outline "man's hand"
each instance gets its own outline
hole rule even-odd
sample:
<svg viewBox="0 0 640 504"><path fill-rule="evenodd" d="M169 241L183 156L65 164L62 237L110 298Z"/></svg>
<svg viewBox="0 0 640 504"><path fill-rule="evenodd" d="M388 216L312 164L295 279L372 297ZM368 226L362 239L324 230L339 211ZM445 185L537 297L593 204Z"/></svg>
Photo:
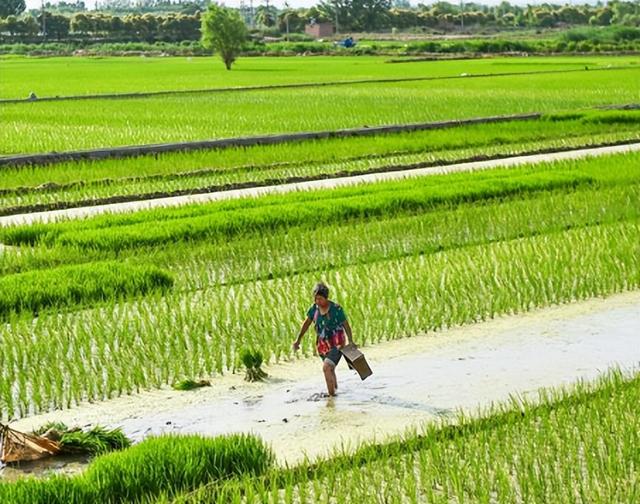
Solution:
<svg viewBox="0 0 640 504"><path fill-rule="evenodd" d="M300 346L300 341L298 340L294 341L294 342L292 346L294 351L295 351L299 350Z"/></svg>

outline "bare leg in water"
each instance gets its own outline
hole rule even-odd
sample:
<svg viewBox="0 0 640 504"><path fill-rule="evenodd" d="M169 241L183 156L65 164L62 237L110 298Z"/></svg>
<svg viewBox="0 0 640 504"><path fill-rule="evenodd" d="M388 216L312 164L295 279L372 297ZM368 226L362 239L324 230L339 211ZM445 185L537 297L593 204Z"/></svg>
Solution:
<svg viewBox="0 0 640 504"><path fill-rule="evenodd" d="M327 385L327 389L329 396L334 396L338 387L337 382L337 378L335 372L335 364L328 359L325 359L323 365L323 371Z"/></svg>

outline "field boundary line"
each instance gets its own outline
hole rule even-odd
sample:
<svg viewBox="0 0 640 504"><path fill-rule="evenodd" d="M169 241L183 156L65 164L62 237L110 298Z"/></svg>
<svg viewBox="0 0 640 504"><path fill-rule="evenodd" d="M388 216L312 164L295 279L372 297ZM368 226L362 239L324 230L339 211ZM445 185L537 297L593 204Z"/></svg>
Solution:
<svg viewBox="0 0 640 504"><path fill-rule="evenodd" d="M177 90L165 90L142 92L102 93L79 95L47 96L32 98L8 98L0 99L0 105L5 104L34 103L64 101L111 99L131 99L157 97L188 94L209 94L220 93L288 89L316 87L326 87L350 85L397 83L477 78L484 78L526 75L537 75L594 71L609 71L631 69L636 69L630 66L618 66L589 68L587 64L584 68L575 69L539 70L528 72L514 72L463 74L444 76L405 77L395 78L361 79L338 81L292 83L249 86L239 86Z"/></svg>
<svg viewBox="0 0 640 504"><path fill-rule="evenodd" d="M121 213L146 210L155 208L170 207L276 194L323 189L330 189L355 185L462 172L480 171L496 168L511 168L529 164L535 164L566 160L577 160L592 157L634 152L640 152L640 142L622 145L574 150L532 155L523 155L490 160L422 168L316 180L279 185L263 186L200 194L194 194L128 202L15 215L0 217L0 227L41 222L50 222L59 220L83 218L106 213Z"/></svg>
<svg viewBox="0 0 640 504"><path fill-rule="evenodd" d="M83 160L94 160L112 158L133 157L149 154L214 149L263 145L271 145L297 141L366 136L393 133L442 129L468 125L520 121L536 120L542 118L542 113L535 112L526 114L506 115L419 123L352 128L311 132L302 132L265 135L157 144L150 144L70 151L2 156L0 160L0 168L4 166L45 165L64 161Z"/></svg>

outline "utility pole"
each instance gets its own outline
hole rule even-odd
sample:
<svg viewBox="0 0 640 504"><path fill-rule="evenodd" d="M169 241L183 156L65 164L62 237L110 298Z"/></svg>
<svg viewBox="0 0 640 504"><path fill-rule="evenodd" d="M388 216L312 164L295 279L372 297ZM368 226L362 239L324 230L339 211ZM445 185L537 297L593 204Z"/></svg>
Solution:
<svg viewBox="0 0 640 504"><path fill-rule="evenodd" d="M250 25L251 29L254 29L255 27L255 16L253 4L253 0L250 0Z"/></svg>
<svg viewBox="0 0 640 504"><path fill-rule="evenodd" d="M338 15L339 11L338 6L338 0L334 0L335 20L335 32L337 36L339 33L339 24Z"/></svg>
<svg viewBox="0 0 640 504"><path fill-rule="evenodd" d="M289 26L290 8L289 4L286 0L284 3L285 8L285 12L286 32L286 37L287 43L289 40Z"/></svg>
<svg viewBox="0 0 640 504"><path fill-rule="evenodd" d="M41 6L42 26L42 31L43 43L45 42L46 38L46 16L44 0L41 0Z"/></svg>
<svg viewBox="0 0 640 504"><path fill-rule="evenodd" d="M461 30L464 30L464 0L460 0L460 16Z"/></svg>

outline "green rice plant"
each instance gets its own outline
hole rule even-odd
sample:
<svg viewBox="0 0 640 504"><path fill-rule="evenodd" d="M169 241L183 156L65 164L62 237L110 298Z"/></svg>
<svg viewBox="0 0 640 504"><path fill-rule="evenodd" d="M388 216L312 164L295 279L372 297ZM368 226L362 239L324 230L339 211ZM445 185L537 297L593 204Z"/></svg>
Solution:
<svg viewBox="0 0 640 504"><path fill-rule="evenodd" d="M31 320L14 320L5 327L0 355L3 362L0 396L14 408L2 412L7 417L73 404L74 398L103 399L149 386L157 387L189 376L208 375L234 368L238 356L235 349L244 347L265 348L265 362L291 357L290 338L311 301L306 294L319 275L315 272L213 288L200 291L151 296L107 309L40 317L34 327ZM337 298L348 310L360 344L374 344L384 339L394 339L558 303L604 295L640 286L639 252L640 228L637 220L616 224L595 226L420 255L334 268L321 272ZM79 367L88 371L72 383L78 390L71 390L63 376L75 376ZM37 364L43 360L57 362L55 373ZM366 322L374 310L380 322L374 327ZM310 354L313 343L308 339L303 342L303 353ZM6 378L19 376L24 379L16 383ZM40 404L32 402L37 388ZM277 321L266 325L263 320Z"/></svg>
<svg viewBox="0 0 640 504"><path fill-rule="evenodd" d="M468 159L515 155L545 149L579 147L640 139L637 111L625 111L626 122L610 121L604 129L602 123L584 122L585 113L576 114L580 119L558 123L546 120L529 123L492 124L367 138L330 139L312 142L300 142L284 145L171 154L118 160L66 163L53 166L8 168L0 171L0 186L6 186L7 190L0 190L0 211L14 212L41 208L79 205L122 198L134 198L183 193L187 191L214 191L237 185L258 185L331 175L335 176L406 167L456 162ZM605 119L621 113L600 111L596 115ZM283 158L289 159L286 163L273 161Z"/></svg>
<svg viewBox="0 0 640 504"><path fill-rule="evenodd" d="M210 381L206 380L200 380L196 381L191 379L187 379L176 383L171 386L176 390L186 391L193 390L199 388L211 386Z"/></svg>
<svg viewBox="0 0 640 504"><path fill-rule="evenodd" d="M104 215L85 220L12 227L0 230L0 240L9 245L64 243L111 249L120 252L123 248L155 244L182 239L192 241L198 237L210 239L223 233L222 242L230 235L245 234L253 228L258 230L309 222L312 214L314 222L319 218L329 221L370 218L377 216L430 210L435 207L509 196L520 196L532 191L568 188L597 183L601 185L629 183L639 180L635 163L640 154L634 153L586 160L567 161L471 173L461 173L327 190L293 193L167 209L158 209L122 215ZM618 164L616 171L608 169L611 162Z"/></svg>
<svg viewBox="0 0 640 504"><path fill-rule="evenodd" d="M163 436L149 438L130 448L96 457L84 473L72 477L58 476L41 480L31 478L12 483L0 483L0 501L4 504L75 504L147 502L162 494L169 495L192 489L210 482L221 480L237 475L258 475L265 472L273 463L273 455L263 442L255 437L241 434L210 438L195 435L185 436Z"/></svg>
<svg viewBox="0 0 640 504"><path fill-rule="evenodd" d="M567 193L563 191L545 191L483 204L464 204L454 208L445 208L416 215L388 217L381 220L332 224L311 229L292 227L265 235L242 237L225 243L207 242L181 244L175 243L169 247L133 249L128 257L133 262L139 255L146 262L150 257L158 267L171 271L175 280L174 289L200 289L211 285L239 283L337 267L358 263L368 263L380 260L429 253L474 244L559 231L580 226L634 219L640 215L638 184L608 187L586 187ZM61 249L21 249L19 253L0 254L0 272L7 274L30 269L44 269L63 263L111 259L114 253L70 249L65 247ZM316 237L319 232L327 245L318 248ZM368 236L364 242L360 236Z"/></svg>
<svg viewBox="0 0 640 504"><path fill-rule="evenodd" d="M171 274L151 266L138 266L122 264L114 262L104 262L82 265L62 266L58 268L42 271L33 271L4 276L0 280L0 317L7 317L14 313L29 312L35 315L48 308L57 308L101 302L136 295L141 295L157 289L164 290L169 289L173 283Z"/></svg>
<svg viewBox="0 0 640 504"><path fill-rule="evenodd" d="M3 105L3 120L6 127L0 130L0 155L60 151L124 145L157 143L303 131L316 131L388 124L400 124L532 112L549 112L620 103L630 103L637 99L637 67L606 71L559 74L519 75L443 81L426 81L399 83L377 83L347 86L254 91L250 93L193 94L139 99L19 103ZM575 93L576 86L580 87L581 93Z"/></svg>
<svg viewBox="0 0 640 504"><path fill-rule="evenodd" d="M245 368L245 380L250 382L263 381L268 375L262 370L262 366L264 358L262 352L256 349L245 348L240 351L240 359Z"/></svg>
<svg viewBox="0 0 640 504"><path fill-rule="evenodd" d="M278 503L292 500L304 502L302 496L311 494L310 502L323 502L333 499L337 502L576 502L634 502L638 496L637 451L639 418L634 407L640 396L640 379L637 373L628 376L613 370L591 383L578 383L570 387L540 391L537 401L515 400L498 404L472 415L461 414L447 422L433 423L382 444L364 444L352 453L337 451L330 457L288 468L276 468L259 477L240 477L182 494L174 503L217 502Z"/></svg>
<svg viewBox="0 0 640 504"><path fill-rule="evenodd" d="M480 176L458 182L453 179L446 185L441 183L445 178L422 185L404 183L405 191L401 192L392 189L403 184L388 184L385 191L377 190L375 197L364 198L339 192L325 194L336 195L328 208L327 201L315 198L302 207L285 200L284 204L265 204L252 208L243 208L233 211L222 205L210 206L214 211L207 215L158 221L150 229L147 223L107 227L91 228L91 223L73 223L11 228L0 232L3 241L10 245L33 242L38 239L48 243L92 249L119 250L179 241L194 241L214 238L222 241L247 232L260 232L304 224L319 224L337 220L341 221L393 214L397 212L418 212L446 204L477 201L536 191L575 187L592 183L594 179L577 171L554 170L544 173L532 172L514 173L509 176Z"/></svg>
<svg viewBox="0 0 640 504"><path fill-rule="evenodd" d="M11 417L70 406L87 399L98 400L179 381L187 377L211 375L237 369L240 348L265 348L264 362L291 357L290 337L310 302L305 293L318 276L328 279L339 301L347 306L360 342L372 345L384 338L398 338L507 313L638 287L638 185L637 154L484 173L434 177L428 181L409 181L150 212L7 230L34 243L53 243L54 247L22 248L6 267L45 268L46 261L72 261L119 260L126 265L135 258L143 265L156 260L203 290L178 289L167 293L151 292L144 298L113 301L85 311L41 314L36 320L26 316L8 320L0 347L2 416ZM239 229L233 237L195 245L193 241L164 242L145 248L95 250L54 244L61 233L116 231L132 225L142 233L186 219L231 212L238 216ZM264 208L295 209L313 202L323 202L326 210L333 208L333 200L356 210L355 217L321 227L304 220L296 226L288 225L267 237L250 221ZM499 192L511 176L541 189ZM434 194L439 204L420 208L405 203L407 198ZM379 212L376 207L395 192L397 212ZM380 324L374 329L367 324L367 312L379 312ZM548 187L548 172L558 179L581 182ZM327 244L317 244L318 231L333 239ZM307 356L312 350L308 340L302 350ZM38 365L44 361L59 363L56 367ZM536 173L539 186L528 176Z"/></svg>
<svg viewBox="0 0 640 504"><path fill-rule="evenodd" d="M159 184L164 181L186 182L190 179L208 174L219 176L219 183L243 182L242 175L253 176L262 169L276 178L279 170L314 168L319 164L354 162L401 155L439 153L473 147L483 149L528 141L557 140L560 133L565 141L571 138L598 137L604 133L602 125L593 122L620 117L628 119L624 121L610 120L606 132L635 132L640 114L637 110L624 111L577 111L562 115L562 124L556 124L555 118L560 114L547 114L539 121L496 123L460 126L451 128L360 137L334 138L266 145L159 154L132 158L66 162L47 165L6 166L0 173L0 186L3 196L11 194L12 189L17 196L26 197L29 189L43 196L76 187L79 191L102 188L112 188L118 180L133 186L132 192L145 180ZM291 171L299 176L301 171Z"/></svg>
<svg viewBox="0 0 640 504"><path fill-rule="evenodd" d="M590 56L548 57L524 57L466 60L432 61L401 65L386 64L388 58L383 56L316 56L312 58L281 58L243 57L232 75L213 57L155 57L148 55L144 59L124 57L86 58L52 57L44 58L16 57L2 57L3 78L0 82L0 98L25 98L32 90L39 96L83 95L97 93L138 92L219 88L308 82L349 81L364 79L436 76L459 76L461 72L489 74L502 72L584 68L585 64L592 68L626 65L636 63L633 57ZM24 75L29 75L30 79L26 81Z"/></svg>

